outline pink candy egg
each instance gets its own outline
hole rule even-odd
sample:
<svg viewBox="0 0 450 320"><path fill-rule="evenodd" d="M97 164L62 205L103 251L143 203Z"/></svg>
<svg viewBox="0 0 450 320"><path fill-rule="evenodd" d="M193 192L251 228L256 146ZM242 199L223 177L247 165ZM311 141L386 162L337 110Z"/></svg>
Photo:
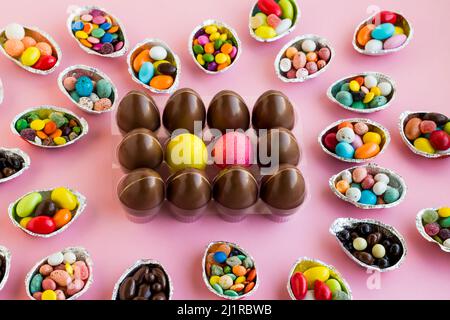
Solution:
<svg viewBox="0 0 450 320"><path fill-rule="evenodd" d="M55 290L57 286L55 282L50 278L45 278L42 283L42 288L44 291L47 290Z"/></svg>
<svg viewBox="0 0 450 320"><path fill-rule="evenodd" d="M220 168L224 168L229 165L237 165L250 166L252 162L253 156L253 150L250 138L243 133L239 132L229 132L219 138L214 146L212 153L214 157L215 164Z"/></svg>
<svg viewBox="0 0 450 320"><path fill-rule="evenodd" d="M369 174L361 183L361 187L366 190L368 190L372 188L375 183L375 181L372 175Z"/></svg>
<svg viewBox="0 0 450 320"><path fill-rule="evenodd" d="M368 132L369 130L368 125L362 122L359 122L354 125L354 130L356 134L361 136Z"/></svg>
<svg viewBox="0 0 450 320"><path fill-rule="evenodd" d="M366 168L362 167L357 167L359 168L354 169L352 173L352 177L354 182L359 183L360 183L367 177L368 173Z"/></svg>
<svg viewBox="0 0 450 320"><path fill-rule="evenodd" d="M362 136L356 135L355 134L354 140L351 144L352 146L355 150L363 145L363 141L361 137Z"/></svg>
<svg viewBox="0 0 450 320"><path fill-rule="evenodd" d="M70 92L71 91L75 90L75 88L77 80L75 77L66 77L63 81L63 85L66 90Z"/></svg>
<svg viewBox="0 0 450 320"><path fill-rule="evenodd" d="M407 36L404 34L397 34L399 35L395 35L388 39L384 42L383 47L385 50L394 49L399 47L404 44L407 39Z"/></svg>

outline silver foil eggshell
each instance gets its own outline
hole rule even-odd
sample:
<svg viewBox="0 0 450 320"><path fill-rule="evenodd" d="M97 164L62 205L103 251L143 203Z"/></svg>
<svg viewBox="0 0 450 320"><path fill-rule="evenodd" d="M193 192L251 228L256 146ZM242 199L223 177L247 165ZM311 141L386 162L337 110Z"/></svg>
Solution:
<svg viewBox="0 0 450 320"><path fill-rule="evenodd" d="M11 176L0 179L0 184L14 179L18 177L23 174L26 170L28 170L31 164L31 160L27 153L26 153L20 149L16 149L16 148L12 149L4 148L0 147L0 151L3 151L9 154L13 154L18 156L22 158L24 162L23 167L23 168Z"/></svg>
<svg viewBox="0 0 450 320"><path fill-rule="evenodd" d="M388 129L376 122L369 119L363 118L351 118L337 121L333 123L327 127L319 134L318 138L318 142L324 152L333 157L341 161L351 163L362 163L370 161L374 159L383 153L390 143L391 138ZM339 156L335 153L328 150L324 145L322 140L327 133L343 122L349 122L353 123L362 122L368 125L370 130L374 130L381 135L382 141L382 146L380 146L380 152L373 157L365 159L354 159L356 158L348 159Z"/></svg>
<svg viewBox="0 0 450 320"><path fill-rule="evenodd" d="M405 34L407 37L406 41L399 47L397 48L385 50L385 49L378 51L366 51L365 49L358 45L357 40L357 35L360 29L364 27L367 24L371 23L374 17L380 13L376 12L362 22L358 25L354 32L352 43L354 49L358 52L365 55L374 56L380 56L392 53L397 52L406 47L412 39L414 32L413 28L411 24L403 15L398 12L394 12L397 16L398 21L400 21L404 30Z"/></svg>
<svg viewBox="0 0 450 320"><path fill-rule="evenodd" d="M407 252L406 242L403 236L393 227L376 220L370 219L339 218L334 221L330 227L329 232L333 235L343 251L356 263L362 267L371 270L375 270L379 272L385 272L394 270L399 268L406 258ZM356 225L362 223L366 223L372 225L378 226L381 232L386 235L395 236L399 241L403 249L403 253L399 260L396 264L391 266L387 268L381 268L376 265L368 265L359 260L350 253L343 245L341 241L337 238L337 234L341 231L348 227L352 227Z"/></svg>
<svg viewBox="0 0 450 320"><path fill-rule="evenodd" d="M407 187L405 182L403 178L392 170L381 167L373 163L369 163L369 164L361 166L357 166L344 170L333 176L329 180L329 185L331 189L336 196L342 200L350 203L356 207L362 209L383 209L390 208L394 207L398 205L405 199L406 195ZM366 168L369 174L375 175L379 173L384 173L389 177L390 181L388 185L397 189L399 189L400 194L400 198L396 201L392 203L388 204L371 205L363 204L353 201L337 190L335 186L342 174L347 171L351 172L355 169L361 167Z"/></svg>
<svg viewBox="0 0 450 320"><path fill-rule="evenodd" d="M224 299L229 300L238 300L249 297L255 293L259 286L260 278L260 274L257 267L255 259L244 250L237 244L226 241L214 241L209 243L204 252L202 260L202 276L205 284L209 291L213 293L217 296ZM240 251L252 260L257 273L255 283L255 285L253 289L247 293L240 296L234 297L223 295L225 294L220 294L213 289L210 284L206 271L206 261L208 252L212 246L217 244L225 244Z"/></svg>
<svg viewBox="0 0 450 320"><path fill-rule="evenodd" d="M297 300L295 297L291 287L290 280L292 276L295 272L302 272L302 273L311 268L316 267L322 266L328 268L330 272L330 276L335 279L339 282L343 290L348 296L351 301L353 298L351 289L348 283L335 267L317 259L306 257L301 257L294 263L290 271L287 283L287 290L289 295L292 300Z"/></svg>
<svg viewBox="0 0 450 320"><path fill-rule="evenodd" d="M153 265L158 267L162 269L167 277L168 282L169 286L169 293L168 300L171 300L173 296L173 286L172 281L169 275L166 270L166 269L159 261L151 259L141 259L137 261L133 264L133 265L126 269L115 284L114 287L112 295L111 300L116 300L119 295L119 292L120 286L125 279L126 278L130 275L130 273L134 271L140 267L146 265Z"/></svg>
<svg viewBox="0 0 450 320"><path fill-rule="evenodd" d="M274 64L275 72L278 78L282 81L286 83L297 83L306 81L317 77L323 73L327 70L334 59L335 55L335 51L328 40L324 38L314 34L304 34L306 35L299 36L290 41L280 50L275 59ZM330 58L326 65L315 73L304 78L297 78L289 79L283 75L279 67L279 64L285 53L288 48L292 46L299 47L304 40L312 40L316 42L319 46L323 47L327 47L331 53Z"/></svg>
<svg viewBox="0 0 450 320"><path fill-rule="evenodd" d="M62 93L75 105L81 110L91 114L100 114L107 113L113 111L117 107L119 99L117 87L107 75L98 69L93 67L82 65L75 65L65 69L59 74L58 79L58 86ZM97 110L83 108L80 104L73 100L68 91L64 87L63 82L66 77L77 74L78 73L85 75L87 75L93 79L91 80L98 81L102 79L106 80L110 83L112 87L113 95L112 105L109 109L101 111L95 111Z"/></svg>
<svg viewBox="0 0 450 320"><path fill-rule="evenodd" d="M225 23L214 19L209 19L204 21L199 25L194 28L189 38L188 43L188 51L190 55L194 62L194 64L204 72L208 74L213 75L219 74L229 70L233 66L234 66L241 55L242 51L242 44L235 29L234 29ZM217 71L211 71L206 69L199 64L193 51L192 45L193 43L195 34L202 28L209 25L216 25L224 28L228 30L234 38L237 44L237 55L229 66L221 70Z"/></svg>
<svg viewBox="0 0 450 320"><path fill-rule="evenodd" d="M432 111L406 111L401 113L398 126L399 128L400 135L403 141L412 152L420 156L427 158L434 159L439 158L446 157L450 156L450 149L443 151L438 151L433 154L428 153L418 150L409 140L406 136L404 129L407 123L411 118L416 117L421 117L427 113Z"/></svg>
<svg viewBox="0 0 450 320"><path fill-rule="evenodd" d="M392 103L396 95L397 87L395 81L389 76L385 74L377 72L365 72L348 76L338 80L329 87L327 91L327 96L329 100L336 104L345 109L356 113L367 114L377 112L388 108ZM335 97L334 91L336 94L339 91L335 91L335 87L339 86L346 82L348 82L353 79L360 76L364 77L370 75L374 76L378 81L378 83L382 82L386 82L390 83L392 87L392 91L387 97L388 100L386 104L382 106L377 108L357 109L347 106L339 102Z"/></svg>
<svg viewBox="0 0 450 320"><path fill-rule="evenodd" d="M43 106L33 107L28 109L19 114L13 119L11 123L10 128L13 133L21 138L27 142L38 147L48 149L58 149L66 147L78 141L88 133L89 127L87 121L83 118L78 116L70 111L66 109L54 106L46 105L41 105ZM47 146L36 143L37 142L27 140L21 137L20 133L16 130L15 125L19 119L28 114L32 112L36 112L43 109L47 109L69 115L71 117L76 119L80 124L82 130L80 134L76 139L69 141L63 145Z"/></svg>
<svg viewBox="0 0 450 320"><path fill-rule="evenodd" d="M36 192L44 194L43 199L50 199L50 193L56 188L51 188L49 189L32 191L25 194L10 204L8 208L8 214L10 219L14 226L20 229L24 232L34 237L43 238L49 238L57 235L61 233L70 227L79 217L84 211L87 205L87 201L86 197L77 191L71 189L67 189L76 196L78 203L77 209L71 211L72 215L72 219L65 225L52 233L48 234L40 234L32 232L27 229L22 227L19 222L15 218L15 208L17 204L21 199L29 194Z"/></svg>
<svg viewBox="0 0 450 320"><path fill-rule="evenodd" d="M63 254L67 252L72 252L76 255L77 261L84 261L89 269L89 277L86 281L84 286L82 290L71 297L67 298L67 300L75 300L82 296L89 288L92 284L94 279L93 276L93 262L88 251L82 247L68 247L68 248L61 250ZM25 281L25 288L27 296L32 300L36 300L32 295L29 288L30 287L30 283L34 275L38 273L40 267L44 264L46 264L48 259L51 255L51 254L35 264L31 270L26 276Z"/></svg>
<svg viewBox="0 0 450 320"><path fill-rule="evenodd" d="M0 279L0 291L1 291L7 282L9 276L11 265L11 254L9 250L5 247L4 246L0 246L0 256L2 256L4 258L5 262L5 272L2 279Z"/></svg>
<svg viewBox="0 0 450 320"><path fill-rule="evenodd" d="M264 42L267 43L276 41L286 36L295 30L296 25L300 19L301 17L301 12L296 0L289 0L292 4L293 5L295 18L292 22L292 24L290 28L285 32L274 37L269 39L264 39L260 37L259 37L255 34L255 30L251 27L250 21L256 8L257 8L257 1L252 7L250 11L249 18L249 32L252 38L260 42Z"/></svg>
<svg viewBox="0 0 450 320"><path fill-rule="evenodd" d="M172 94L178 87L181 75L181 62L177 54L163 41L159 39L153 38L148 38L137 44L130 52L127 57L128 71L131 76L133 81L139 84L150 91L154 93L161 94ZM168 52L168 56L166 60L176 65L177 71L174 80L174 82L170 88L162 90L151 87L151 86L140 81L133 69L133 62L135 57L143 50L151 48L155 46L162 46Z"/></svg>
<svg viewBox="0 0 450 320"><path fill-rule="evenodd" d="M126 54L129 48L129 43L126 34L124 26L118 18L102 8L95 6L84 6L80 7L72 6L67 9L69 16L66 23L67 28L70 35L77 43L82 50L89 54L95 55L108 58L115 58L123 56ZM72 23L78 15L79 17L81 13L95 9L102 11L113 18L115 22L119 25L120 29L122 32L124 40L124 45L122 49L114 52L110 54L102 54L96 51L86 47L80 43L80 42L75 36L72 30Z"/></svg>
<svg viewBox="0 0 450 320"><path fill-rule="evenodd" d="M434 243L438 245L442 251L446 252L450 252L450 247L447 247L441 244L434 239L425 232L424 225L422 221L422 217L425 212L429 210L437 211L439 209L437 208L426 208L419 211L416 217L416 227L419 232L422 236L423 238L432 243Z"/></svg>
<svg viewBox="0 0 450 320"><path fill-rule="evenodd" d="M46 75L50 74L55 71L58 67L61 61L62 57L62 53L61 49L54 39L50 35L36 27L31 27L23 26L25 30L25 34L33 37L36 41L41 42L39 41L47 42L52 48L53 53L52 54L57 60L55 65L51 69L47 70L40 70L32 67L26 66L22 64L19 58L15 58L8 55L5 50L3 46L6 41L5 31L4 29L0 30L0 50L8 59L12 61L19 66L29 72L40 75Z"/></svg>

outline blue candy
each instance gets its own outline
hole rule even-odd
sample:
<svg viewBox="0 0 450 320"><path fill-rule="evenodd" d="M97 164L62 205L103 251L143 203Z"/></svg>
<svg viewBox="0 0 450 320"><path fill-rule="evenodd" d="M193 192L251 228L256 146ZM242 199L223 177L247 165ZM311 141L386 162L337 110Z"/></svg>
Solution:
<svg viewBox="0 0 450 320"><path fill-rule="evenodd" d="M383 200L388 204L396 202L400 197L400 194L398 190L392 187L388 187L385 193L384 194Z"/></svg>
<svg viewBox="0 0 450 320"><path fill-rule="evenodd" d="M150 81L153 77L155 73L155 69L152 63L148 62L145 62L141 67L139 71L138 77L140 81L146 84L149 84Z"/></svg>
<svg viewBox="0 0 450 320"><path fill-rule="evenodd" d="M77 80L75 88L76 88L76 91L80 97L88 97L92 94L93 90L93 84L92 80L88 77L86 76L82 76Z"/></svg>
<svg viewBox="0 0 450 320"><path fill-rule="evenodd" d="M352 159L354 156L355 151L351 144L350 144L346 142L340 142L336 145L335 152L337 155L346 159Z"/></svg>
<svg viewBox="0 0 450 320"><path fill-rule="evenodd" d="M389 38L394 34L395 30L395 28L393 24L389 23L385 23L378 25L371 33L372 38L379 40L385 40Z"/></svg>
<svg viewBox="0 0 450 320"><path fill-rule="evenodd" d="M81 21L77 21L72 23L72 30L75 31L80 31L84 29L84 23Z"/></svg>
<svg viewBox="0 0 450 320"><path fill-rule="evenodd" d="M112 34L108 33L105 33L101 39L101 42L104 43L110 43L113 41L113 37Z"/></svg>
<svg viewBox="0 0 450 320"><path fill-rule="evenodd" d="M224 252L220 251L219 251L215 253L214 254L214 260L218 263L224 263L226 261L227 257L227 256Z"/></svg>
<svg viewBox="0 0 450 320"><path fill-rule="evenodd" d="M110 29L112 26L112 25L113 24L106 22L102 24L101 23L100 28L106 31Z"/></svg>
<svg viewBox="0 0 450 320"><path fill-rule="evenodd" d="M368 190L363 190L361 193L361 197L359 201L359 203L363 204L372 205L376 205L377 201L377 197L372 191Z"/></svg>

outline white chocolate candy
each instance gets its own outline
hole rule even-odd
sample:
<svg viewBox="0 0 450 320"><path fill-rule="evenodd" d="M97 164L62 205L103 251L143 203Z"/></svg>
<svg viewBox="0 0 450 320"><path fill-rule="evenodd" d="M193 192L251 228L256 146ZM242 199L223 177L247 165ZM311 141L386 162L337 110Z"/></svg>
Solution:
<svg viewBox="0 0 450 320"><path fill-rule="evenodd" d="M291 19L283 19L276 28L275 30L278 36L288 31L292 25L292 23Z"/></svg>
<svg viewBox="0 0 450 320"><path fill-rule="evenodd" d="M344 171L341 175L341 179L344 180L346 180L350 185L353 182L352 175L350 171Z"/></svg>
<svg viewBox="0 0 450 320"><path fill-rule="evenodd" d="M7 39L11 39L22 40L25 36L25 31L23 27L19 24L15 23L12 23L5 27L5 34L7 38Z"/></svg>
<svg viewBox="0 0 450 320"><path fill-rule="evenodd" d="M388 176L386 174L382 173L379 173L375 175L374 180L378 182L384 182L385 184L389 184L390 180Z"/></svg>
<svg viewBox="0 0 450 320"><path fill-rule="evenodd" d="M364 84L366 88L371 89L373 87L377 86L378 82L376 78L374 76L370 75L369 75L364 78Z"/></svg>
<svg viewBox="0 0 450 320"><path fill-rule="evenodd" d="M76 256L73 252L69 251L65 253L63 257L63 262L66 263L72 264L76 262Z"/></svg>
<svg viewBox="0 0 450 320"><path fill-rule="evenodd" d="M50 256L49 256L47 261L49 265L53 266L57 266L64 262L64 255L60 252L56 253L55 253Z"/></svg>
<svg viewBox="0 0 450 320"><path fill-rule="evenodd" d="M358 251L362 251L366 249L367 247L367 242L364 238L360 237L353 239L353 247Z"/></svg>
<svg viewBox="0 0 450 320"><path fill-rule="evenodd" d="M291 68L292 67L292 63L290 59L286 58L284 58L280 60L279 68L280 66L280 71L284 72L288 72Z"/></svg>
<svg viewBox="0 0 450 320"><path fill-rule="evenodd" d="M337 132L336 137L337 141L342 142L352 143L355 139L355 134L353 130L351 128L345 127L346 128L342 128Z"/></svg>
<svg viewBox="0 0 450 320"><path fill-rule="evenodd" d="M390 83L386 82L382 82L378 84L379 89L380 89L382 97L383 96L389 96L392 91L392 85Z"/></svg>
<svg viewBox="0 0 450 320"><path fill-rule="evenodd" d="M385 182L381 181L379 181L374 184L372 189L375 195L380 196L384 194L386 192L387 188L387 184Z"/></svg>
<svg viewBox="0 0 450 320"><path fill-rule="evenodd" d="M347 189L346 193L346 197L352 200L353 201L357 202L359 201L361 197L361 193L360 189L352 187L352 188Z"/></svg>
<svg viewBox="0 0 450 320"><path fill-rule="evenodd" d="M303 41L301 46L302 50L306 53L315 51L316 49L316 43L312 40L308 39Z"/></svg>

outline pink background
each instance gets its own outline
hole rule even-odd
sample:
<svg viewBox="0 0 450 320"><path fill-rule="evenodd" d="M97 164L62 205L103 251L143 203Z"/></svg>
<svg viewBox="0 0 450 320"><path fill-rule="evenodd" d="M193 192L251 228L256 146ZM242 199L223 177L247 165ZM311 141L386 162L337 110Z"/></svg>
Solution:
<svg viewBox="0 0 450 320"><path fill-rule="evenodd" d="M1 299L26 299L23 280L30 268L44 256L68 246L81 245L89 250L95 263L94 284L82 299L109 299L115 282L126 268L140 258L153 258L162 262L172 277L175 299L211 299L216 298L203 286L200 263L204 248L211 240L226 240L239 243L255 257L259 271L260 286L253 299L288 299L286 283L291 266L299 256L315 257L335 266L349 282L356 299L441 299L450 297L443 284L450 282L449 264L450 256L423 239L415 229L415 215L422 208L449 205L449 160L433 161L418 157L410 152L400 139L397 124L400 113L406 110L430 110L447 112L450 65L447 61L450 43L441 39L449 18L450 4L447 0L425 1L385 1L363 0L341 1L299 1L302 15L295 32L274 44L260 44L249 36L247 24L252 1L235 0L149 1L97 1L77 3L100 5L119 17L125 25L132 46L148 36L163 39L180 55L183 67L180 87L191 87L205 97L205 104L220 89L232 89L243 95L251 103L267 89L277 89L286 93L296 104L304 156L301 166L308 179L310 199L289 222L280 224L264 219L252 217L238 224L227 223L212 215L192 224L184 224L162 214L148 224L134 224L127 220L115 195L115 184L120 171L113 166L117 141L113 117L83 115L58 89L56 81L58 73L72 64L85 64L98 67L109 75L117 85L121 97L131 89L141 89L129 77L125 58L110 60L88 55L80 50L66 30L67 7L75 1L23 0L3 4L0 26L15 22L37 26L49 32L61 46L63 53L61 65L54 74L44 77L29 74L4 58L0 57L0 73L5 89L5 99L0 108L0 146L23 148L32 158L32 168L18 179L0 186L0 243L13 252L11 277L0 295ZM391 108L369 117L387 126L391 133L392 142L385 153L376 160L378 164L393 169L404 177L409 187L405 202L395 208L382 211L362 211L337 199L328 188L328 177L349 166L324 154L317 143L317 136L322 129L336 120L358 116L329 102L325 94L329 85L340 77L363 71L380 71L391 75L398 83L398 96ZM395 226L407 239L408 255L400 269L381 276L381 289L369 290L366 284L369 275L346 256L328 231L330 225L337 217L374 218ZM7 216L7 205L28 191L66 184L88 196L88 206L82 217L63 234L50 239L34 239L14 227ZM42 104L52 104L68 108L89 120L90 133L78 143L64 150L47 151L31 146L12 134L9 127L14 116L27 108ZM354 29L367 14L367 7L373 3L385 9L398 10L409 18L415 29L414 39L404 51L385 57L367 57L356 53L350 45ZM188 37L195 25L208 18L219 18L232 26L239 32L244 48L241 58L228 73L218 76L208 76L196 68L187 50ZM318 78L303 84L284 84L275 77L273 61L279 49L290 39L305 33L314 33L327 37L336 49L335 59L329 70ZM169 96L156 97L161 108Z"/></svg>

